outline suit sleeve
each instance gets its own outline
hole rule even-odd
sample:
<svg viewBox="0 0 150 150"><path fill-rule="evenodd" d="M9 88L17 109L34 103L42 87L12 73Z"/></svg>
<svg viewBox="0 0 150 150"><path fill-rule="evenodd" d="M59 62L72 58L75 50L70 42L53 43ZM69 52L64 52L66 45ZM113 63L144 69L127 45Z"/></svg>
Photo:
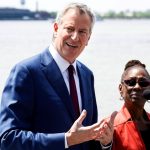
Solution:
<svg viewBox="0 0 150 150"><path fill-rule="evenodd" d="M64 144L64 133L43 133L35 132L32 127L32 124L34 112L34 103L35 105L34 96L34 86L32 76L29 69L28 70L26 66L16 65L12 70L8 79L2 95L1 105L0 124L0 149L3 150L22 150L20 149L29 150L48 150L52 149L53 150L57 150L64 149L65 145Z"/></svg>

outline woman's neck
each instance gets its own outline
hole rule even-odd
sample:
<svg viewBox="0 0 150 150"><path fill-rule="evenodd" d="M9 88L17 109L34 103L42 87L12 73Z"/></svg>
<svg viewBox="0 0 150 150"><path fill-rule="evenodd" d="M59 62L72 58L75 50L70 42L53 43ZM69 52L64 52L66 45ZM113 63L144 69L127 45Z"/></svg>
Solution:
<svg viewBox="0 0 150 150"><path fill-rule="evenodd" d="M141 120L142 122L143 118L143 112L144 108L140 105L135 104L137 103L132 104L134 103L130 104L126 104L126 106L131 116L132 120L139 121Z"/></svg>
<svg viewBox="0 0 150 150"><path fill-rule="evenodd" d="M132 121L136 122L137 126L140 131L146 131L150 129L150 122L147 117L144 110L144 109L145 108L138 105L135 104L131 105L126 105L127 108L131 116Z"/></svg>

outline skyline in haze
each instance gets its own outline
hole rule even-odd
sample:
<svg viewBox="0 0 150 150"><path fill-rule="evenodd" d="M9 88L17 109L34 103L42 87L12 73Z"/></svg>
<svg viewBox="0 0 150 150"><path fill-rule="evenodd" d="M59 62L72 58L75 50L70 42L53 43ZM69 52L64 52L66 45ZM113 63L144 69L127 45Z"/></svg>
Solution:
<svg viewBox="0 0 150 150"><path fill-rule="evenodd" d="M124 0L126 1L120 0L99 0L95 2L92 1L94 0L76 0L78 1L70 0L62 0L64 1L56 0L26 0L26 1L25 5L21 5L21 0L0 0L0 7L11 7L29 9L35 11L38 6L38 10L45 10L50 12L51 11L58 11L64 6L68 3L73 2L81 2L86 4L91 7L94 11L101 12L105 12L110 10L117 11L123 11L127 10L134 11L144 11L150 9L150 1L148 0Z"/></svg>

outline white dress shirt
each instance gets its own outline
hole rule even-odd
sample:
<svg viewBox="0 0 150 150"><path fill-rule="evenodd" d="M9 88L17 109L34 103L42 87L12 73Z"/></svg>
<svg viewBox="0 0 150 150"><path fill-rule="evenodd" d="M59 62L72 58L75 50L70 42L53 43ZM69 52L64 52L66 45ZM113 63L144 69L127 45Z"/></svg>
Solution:
<svg viewBox="0 0 150 150"><path fill-rule="evenodd" d="M52 44L51 44L49 48L49 50L52 56L59 68L61 72L67 87L69 93L70 93L69 82L68 68L70 64L68 61L67 61L61 56L60 55L57 51ZM79 79L77 71L76 62L75 60L74 63L71 65L73 65L75 70L74 73L74 77L76 85L77 92L78 98L79 108L81 114L82 108L81 95L79 83Z"/></svg>

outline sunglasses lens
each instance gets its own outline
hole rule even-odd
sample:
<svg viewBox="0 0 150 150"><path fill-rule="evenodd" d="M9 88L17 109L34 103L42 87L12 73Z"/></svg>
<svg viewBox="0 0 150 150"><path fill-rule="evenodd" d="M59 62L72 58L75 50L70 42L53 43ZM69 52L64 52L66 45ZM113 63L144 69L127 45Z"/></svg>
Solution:
<svg viewBox="0 0 150 150"><path fill-rule="evenodd" d="M144 81L139 81L139 85L142 87L146 87L150 85L148 81L144 80L146 81L142 80Z"/></svg>
<svg viewBox="0 0 150 150"><path fill-rule="evenodd" d="M136 80L134 79L129 79L131 80L126 80L124 81L126 85L131 86L135 86L136 84Z"/></svg>
<svg viewBox="0 0 150 150"><path fill-rule="evenodd" d="M147 79L143 78L142 78L138 80L138 83L140 87L146 87L150 85L150 83ZM127 86L131 86L132 87L136 85L137 81L137 80L133 78L133 79L128 80L124 80L124 82Z"/></svg>

